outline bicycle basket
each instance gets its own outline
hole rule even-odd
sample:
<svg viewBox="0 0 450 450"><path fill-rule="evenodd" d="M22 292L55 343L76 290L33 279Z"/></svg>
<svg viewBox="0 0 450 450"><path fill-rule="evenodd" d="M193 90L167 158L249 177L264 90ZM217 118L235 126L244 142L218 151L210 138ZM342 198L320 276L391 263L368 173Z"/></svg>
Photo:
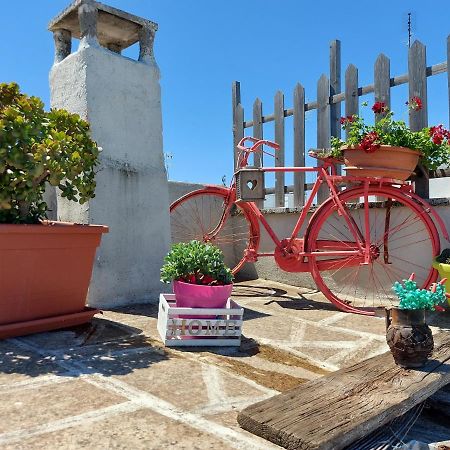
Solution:
<svg viewBox="0 0 450 450"><path fill-rule="evenodd" d="M264 200L265 196L264 179L264 173L259 167L247 167L239 170L235 173L236 181L236 197L238 201L240 200L247 201Z"/></svg>

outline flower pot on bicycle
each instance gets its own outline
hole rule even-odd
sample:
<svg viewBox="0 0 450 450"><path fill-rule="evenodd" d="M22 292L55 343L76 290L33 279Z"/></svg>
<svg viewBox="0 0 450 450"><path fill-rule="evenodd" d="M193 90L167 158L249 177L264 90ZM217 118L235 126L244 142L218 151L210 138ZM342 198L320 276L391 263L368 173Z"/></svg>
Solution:
<svg viewBox="0 0 450 450"><path fill-rule="evenodd" d="M357 147L350 147L343 149L346 174L350 176L365 177L380 177L391 178L397 180L404 181L410 177L417 165L421 152L404 147L384 145L380 145L376 151L368 153Z"/></svg>

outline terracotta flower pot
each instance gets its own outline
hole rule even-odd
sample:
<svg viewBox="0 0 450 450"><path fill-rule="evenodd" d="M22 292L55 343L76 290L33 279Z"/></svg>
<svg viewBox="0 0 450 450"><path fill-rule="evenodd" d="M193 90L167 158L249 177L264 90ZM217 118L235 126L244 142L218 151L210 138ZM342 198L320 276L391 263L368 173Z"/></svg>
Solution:
<svg viewBox="0 0 450 450"><path fill-rule="evenodd" d="M432 263L433 268L437 269L441 278L441 279L446 278L448 279L445 283L446 292L450 294L450 264L440 263L434 260L433 265ZM447 298L448 305L450 306L450 298Z"/></svg>
<svg viewBox="0 0 450 450"><path fill-rule="evenodd" d="M373 177L384 177L404 181L412 175L421 155L419 151L403 147L398 147L385 145L381 145L378 149L373 152L368 153L358 148L347 148L343 150L344 156L346 174L350 176Z"/></svg>
<svg viewBox="0 0 450 450"><path fill-rule="evenodd" d="M407 368L416 368L424 366L433 351L434 343L431 330L426 323L426 310L408 310L396 308L386 309L386 324L387 328L386 339L397 365Z"/></svg>
<svg viewBox="0 0 450 450"><path fill-rule="evenodd" d="M48 222L38 225L21 225L0 224L0 338L15 336L87 322L98 310L85 308L86 297L91 277L96 249L99 245L102 233L108 232L108 226L80 225L56 222Z"/></svg>

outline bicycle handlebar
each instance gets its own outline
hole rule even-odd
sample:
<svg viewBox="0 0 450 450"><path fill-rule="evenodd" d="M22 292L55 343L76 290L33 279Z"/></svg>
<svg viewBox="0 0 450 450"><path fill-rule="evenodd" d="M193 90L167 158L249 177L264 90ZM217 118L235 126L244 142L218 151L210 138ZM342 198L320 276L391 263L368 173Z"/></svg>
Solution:
<svg viewBox="0 0 450 450"><path fill-rule="evenodd" d="M266 140L259 139L252 137L248 136L241 139L238 144L237 147L239 149L250 153L255 151L262 145L266 145L275 149L275 150L279 150L280 149L280 145L274 142ZM254 142L252 146L246 146L244 145L246 141Z"/></svg>

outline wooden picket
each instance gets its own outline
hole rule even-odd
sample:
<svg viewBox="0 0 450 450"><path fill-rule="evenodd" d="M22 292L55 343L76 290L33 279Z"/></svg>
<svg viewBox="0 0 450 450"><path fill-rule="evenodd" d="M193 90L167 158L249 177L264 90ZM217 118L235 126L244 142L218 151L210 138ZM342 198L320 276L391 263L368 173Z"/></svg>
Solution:
<svg viewBox="0 0 450 450"><path fill-rule="evenodd" d="M275 141L279 144L280 148L276 151L275 166L283 167L285 159L284 156L285 132L284 119L284 96L282 92L278 91L275 96L274 102L275 124ZM285 194L284 190L285 174L282 172L276 172L275 177L275 207L285 207Z"/></svg>
<svg viewBox="0 0 450 450"><path fill-rule="evenodd" d="M294 90L293 111L294 147L294 166L298 166L300 167L305 165L305 107L304 109L305 101L305 92L303 86L298 83ZM294 175L294 183L293 187L294 203L296 205L303 205L305 194L305 173L296 172Z"/></svg>
<svg viewBox="0 0 450 450"><path fill-rule="evenodd" d="M427 126L427 99L426 50L425 46L418 41L415 41L409 50L408 57L409 98L418 97L422 100L422 108L418 111L409 108L409 124L412 131L417 131ZM419 171L415 184L415 192L423 198L429 198L429 190L428 173L424 168L421 174Z"/></svg>
<svg viewBox="0 0 450 450"><path fill-rule="evenodd" d="M337 39L330 43L330 76L322 75L317 84L317 100L306 102L305 90L300 83L295 86L293 94L293 108L285 108L283 92L276 92L273 114L263 115L263 104L259 98L254 101L252 120L246 122L241 101L240 82L234 82L232 91L234 159L236 164L237 155L236 144L244 135L246 128L253 127L253 137L262 138L264 134L264 123L275 122L275 139L281 146L275 161L275 166L283 166L285 161L285 118L293 115L293 159L295 167L305 165L305 112L317 109L317 148L328 148L331 136L340 137L341 131L339 122L341 114L341 102L345 102L345 116L359 114L359 97L373 93L376 101L384 102L389 108L391 104L391 88L408 83L410 100L413 96L421 97L423 108L419 111L410 111L409 123L412 130L419 130L428 124L427 85L427 77L447 72L448 84L449 113L450 115L450 74L448 70L450 63L450 34L446 42L446 61L430 66L426 66L426 47L416 40L408 51L408 73L396 76L390 76L390 59L382 53L378 56L374 65L374 83L364 86L358 86L358 68L350 63L345 72L345 85L342 93L341 88L341 43ZM275 193L275 205L281 207L285 205L285 193L293 192L295 206L303 206L305 202L305 192L311 187L306 182L304 174L294 173L294 186L285 186L284 174L276 173L275 189L268 188L267 192ZM430 174L423 170L419 170L415 182L416 191L422 198L429 198L429 178L446 176L450 176L450 169L440 169ZM254 165L259 166L263 164L262 158L255 156ZM318 200L323 200L326 195L326 189L319 191ZM383 116L378 115L376 121Z"/></svg>

